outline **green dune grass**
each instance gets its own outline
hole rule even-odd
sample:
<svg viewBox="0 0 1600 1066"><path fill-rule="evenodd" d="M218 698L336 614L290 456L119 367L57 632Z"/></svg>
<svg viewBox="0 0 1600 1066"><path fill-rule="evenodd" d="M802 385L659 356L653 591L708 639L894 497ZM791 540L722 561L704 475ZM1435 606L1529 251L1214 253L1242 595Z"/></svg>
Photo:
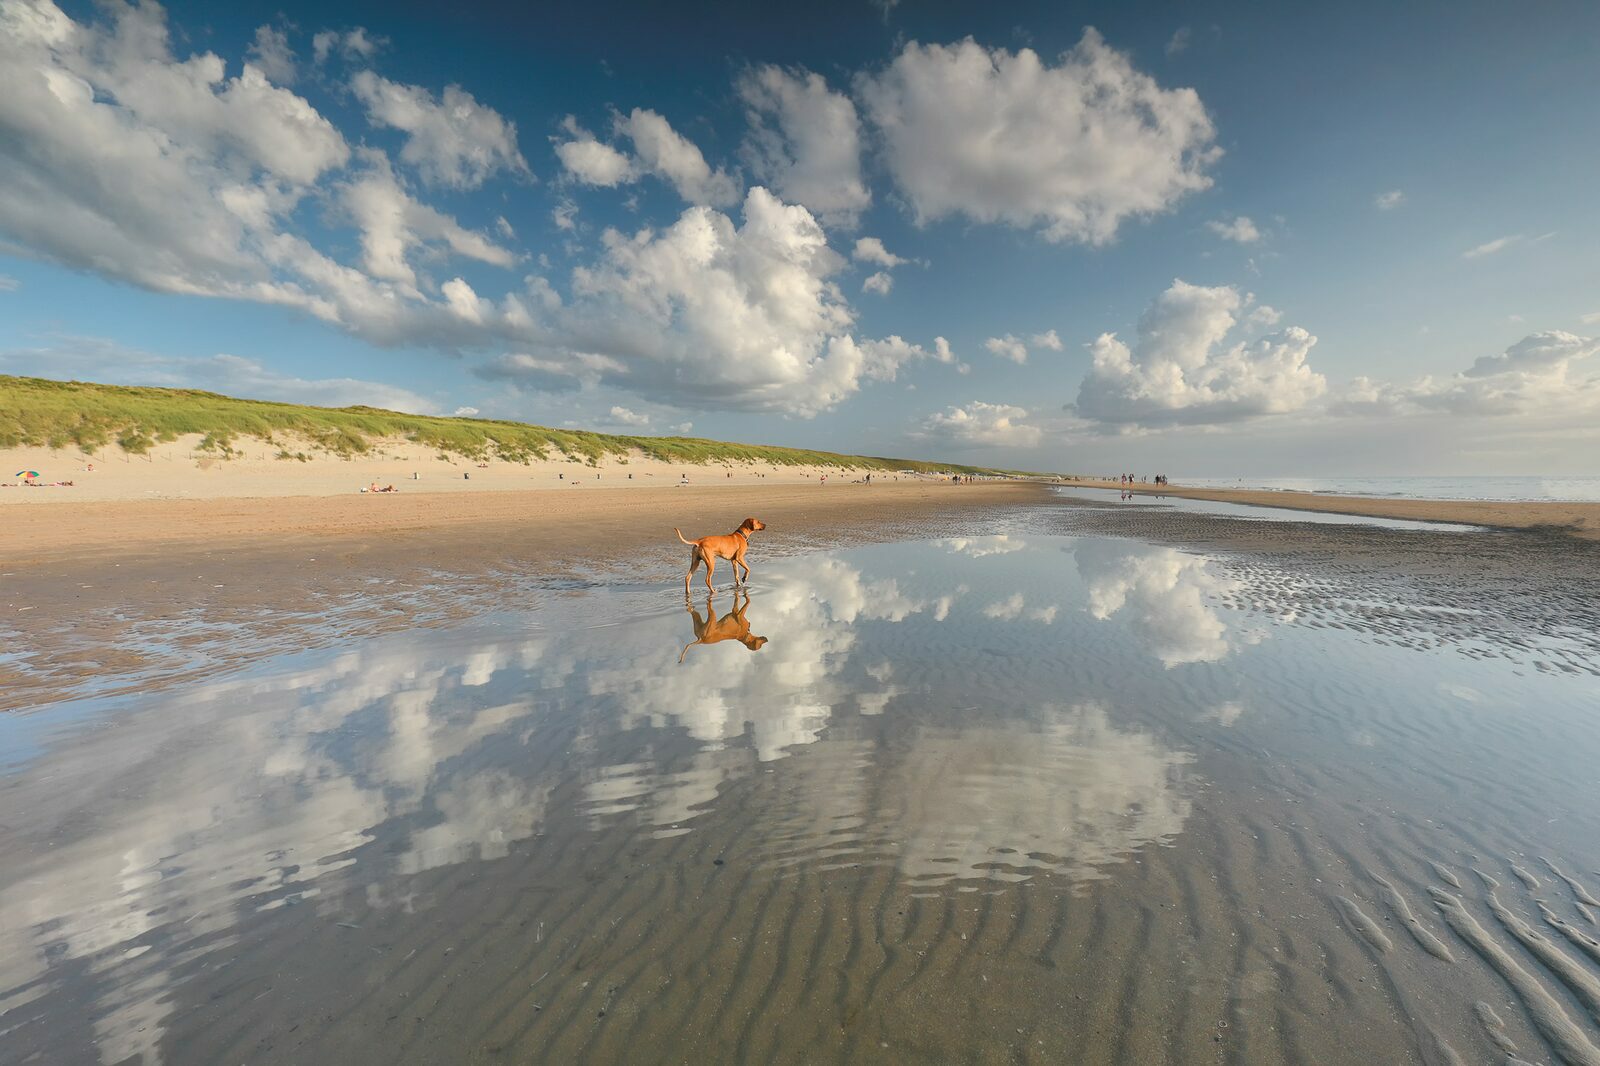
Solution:
<svg viewBox="0 0 1600 1066"><path fill-rule="evenodd" d="M757 462L783 466L839 467L1018 475L1026 472L906 459L850 455L803 449L731 443L688 437L638 437L559 429L488 419L422 416L365 407L326 408L234 398L198 390L117 386L0 375L0 448L40 446L93 453L112 446L136 455L186 435L200 435L200 449L226 458L236 442L256 440L278 445L280 460L309 460L307 450L348 458L365 454L386 441L404 440L433 449L444 456L529 463L537 459L563 457L596 464L606 456L626 457L638 453L655 460L689 464Z"/></svg>

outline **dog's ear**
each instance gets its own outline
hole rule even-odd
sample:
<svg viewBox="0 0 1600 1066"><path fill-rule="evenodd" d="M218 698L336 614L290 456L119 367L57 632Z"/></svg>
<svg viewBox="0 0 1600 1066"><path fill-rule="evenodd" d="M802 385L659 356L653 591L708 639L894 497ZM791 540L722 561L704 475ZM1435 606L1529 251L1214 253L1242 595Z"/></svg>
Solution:
<svg viewBox="0 0 1600 1066"><path fill-rule="evenodd" d="M754 517L747 517L741 524L739 528L742 530L748 530L753 531L759 528L759 523Z"/></svg>

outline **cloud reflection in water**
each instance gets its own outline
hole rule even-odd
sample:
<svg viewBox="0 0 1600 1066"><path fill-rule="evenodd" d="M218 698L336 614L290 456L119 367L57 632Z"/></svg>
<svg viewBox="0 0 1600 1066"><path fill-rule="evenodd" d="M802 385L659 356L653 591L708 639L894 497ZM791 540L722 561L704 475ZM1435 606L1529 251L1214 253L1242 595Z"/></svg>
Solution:
<svg viewBox="0 0 1600 1066"><path fill-rule="evenodd" d="M0 843L0 1009L14 1011L70 979L93 987L95 1036L102 1061L156 1060L179 970L229 946L256 913L296 906L334 921L357 886L369 906L412 906L407 879L448 865L499 860L545 832L641 832L651 837L681 836L710 814L765 825L756 859L773 862L885 861L919 887L1013 881L1049 870L1080 879L1180 830L1189 810L1186 753L1166 747L1151 730L1125 725L1105 700L1050 701L1066 622L1135 609L1168 665L1226 645L1225 629L1178 596L1192 631L1157 620L1155 593L1199 578L1180 564L1165 581L1116 587L1075 544L1088 592L1059 566L1060 553L999 537L790 559L768 565L750 601L736 611L726 591L711 608L763 642L757 655L742 637L689 648L711 617L620 592L545 607L538 636L499 636L521 628L391 635L341 653L298 656L249 674L109 703L97 720L2 779L10 833ZM779 765L777 810L717 803L730 786ZM978 654L983 627L1003 627L1015 659ZM622 623L592 628L596 612Z"/></svg>

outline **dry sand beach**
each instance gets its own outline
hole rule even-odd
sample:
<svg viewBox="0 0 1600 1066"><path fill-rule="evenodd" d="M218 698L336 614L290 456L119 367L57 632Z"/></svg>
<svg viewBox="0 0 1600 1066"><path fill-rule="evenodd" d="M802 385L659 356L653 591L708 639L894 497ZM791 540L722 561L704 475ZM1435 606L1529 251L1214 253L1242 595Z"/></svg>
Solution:
<svg viewBox="0 0 1600 1066"><path fill-rule="evenodd" d="M355 495L373 482L409 493L474 495L496 490L625 488L675 486L686 476L693 485L724 482L788 484L815 483L821 475L849 481L865 473L848 467L792 466L762 462L668 463L639 453L586 459L559 455L522 462L441 454L408 441L372 441L369 452L345 458L325 453L304 442L288 445L304 459L275 458L286 442L239 441L230 458L201 450L199 435L187 435L169 443L154 443L146 454L130 455L110 446L95 454L38 447L0 448L0 467L6 472L36 470L44 483L72 481L71 487L28 489L13 485L0 489L0 504L72 501L208 499Z"/></svg>
<svg viewBox="0 0 1600 1066"><path fill-rule="evenodd" d="M818 484L66 503L5 509L24 546L2 578L7 706L0 730L0 1060L82 1062L775 1061L1189 1063L1600 1062L1600 863L1593 694L1600 681L1600 551L1569 535L1255 521L1073 498L1045 484ZM680 595L684 551L669 531L722 532L748 513L764 518L751 594ZM754 653L734 640L692 645L720 625L768 638Z"/></svg>
<svg viewBox="0 0 1600 1066"><path fill-rule="evenodd" d="M205 541L259 532L266 535L371 532L500 521L514 515L546 523L547 534L559 537L567 514L586 520L614 513L640 515L653 511L667 520L680 495L644 497L662 504L591 498L595 490L642 490L691 488L746 489L844 483L862 480L869 471L845 467L733 462L704 465L661 462L638 454L586 462L564 457L519 462L443 457L406 442L383 442L369 456L342 458L319 454L302 461L276 459L267 444L247 443L229 460L197 450L198 436L154 446L148 455L127 455L108 450L98 456L32 447L0 450L0 470L39 470L43 482L72 481L71 487L0 487L0 510L11 547L26 553L92 545L99 541L124 545L186 539ZM1162 496L1342 514L1558 532L1585 539L1600 539L1600 503L1373 498L1276 491L1136 485L1078 476L1071 484ZM936 475L875 471L874 485L937 483ZM361 490L373 484L398 490L371 501Z"/></svg>

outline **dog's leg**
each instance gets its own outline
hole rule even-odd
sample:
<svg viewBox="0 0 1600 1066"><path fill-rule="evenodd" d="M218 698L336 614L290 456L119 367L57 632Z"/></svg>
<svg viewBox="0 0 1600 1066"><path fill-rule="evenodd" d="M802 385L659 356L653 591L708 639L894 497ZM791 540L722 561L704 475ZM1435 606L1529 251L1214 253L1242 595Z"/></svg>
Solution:
<svg viewBox="0 0 1600 1066"><path fill-rule="evenodd" d="M692 616L692 625L695 635L695 639L685 645L678 660L679 664L683 663L688 650L692 647L702 643L705 635L707 623L702 617L699 611L692 606L688 600L686 578L686 608ZM707 610L708 615L712 610L708 601Z"/></svg>
<svg viewBox="0 0 1600 1066"><path fill-rule="evenodd" d="M705 580L708 594L713 591L713 575L715 564L715 556L708 552L702 554L706 565Z"/></svg>
<svg viewBox="0 0 1600 1066"><path fill-rule="evenodd" d="M706 630L706 621L688 599L686 581L686 610L691 614L693 630L695 634L695 639L685 645L680 655L678 662L682 664L689 649L703 642ZM708 602L707 611L710 614L710 606Z"/></svg>
<svg viewBox="0 0 1600 1066"><path fill-rule="evenodd" d="M693 575L699 567L701 559L701 554L698 549L691 550L691 563L684 580L686 600L689 598L689 589L691 580Z"/></svg>

